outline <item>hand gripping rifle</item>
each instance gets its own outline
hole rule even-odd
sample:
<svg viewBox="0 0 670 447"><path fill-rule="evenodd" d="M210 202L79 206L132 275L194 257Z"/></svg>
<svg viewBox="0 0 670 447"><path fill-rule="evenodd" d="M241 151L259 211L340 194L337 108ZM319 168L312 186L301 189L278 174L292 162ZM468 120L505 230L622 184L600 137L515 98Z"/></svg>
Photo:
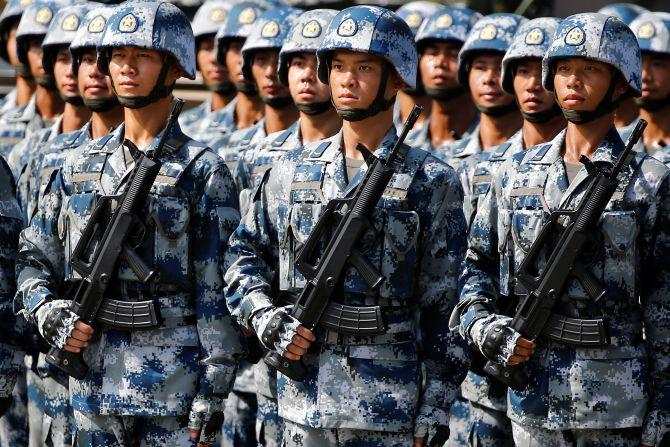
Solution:
<svg viewBox="0 0 670 447"><path fill-rule="evenodd" d="M371 335L384 333L386 329L380 306L350 306L330 301L346 270L350 265L357 270L365 282L375 291L382 283L384 278L357 248L363 236L374 229L371 218L376 207L393 175L406 156L406 147L403 143L423 109L419 106L415 106L408 118L396 143L385 161L375 157L363 146L356 147L365 155L366 162L372 159L365 177L350 198L331 200L298 255L295 265L306 280L306 284L290 314L312 332L318 325L342 334L353 335ZM271 350L264 358L265 363L294 380L302 381L307 373L302 360L293 361ZM327 232L334 227L336 228L330 238L325 250L316 263L312 262L319 243L327 237Z"/></svg>
<svg viewBox="0 0 670 447"><path fill-rule="evenodd" d="M587 320L567 317L553 313L555 303L560 296L569 277L577 279L591 298L598 302L606 293L599 282L580 260L595 232L600 218L620 183L616 176L630 164L632 150L648 123L641 118L630 136L624 149L616 161L615 165L594 163L582 154L580 161L586 168L592 182L576 210L557 210L551 213L550 220L544 226L520 266L516 277L529 292L520 304L510 326L528 340L534 340L542 335L551 340L583 348L600 348L609 344L604 321L600 319ZM483 366L486 373L517 391L525 390L529 379L518 366L505 366L489 361ZM504 342L502 332L497 330L483 342L482 351L494 350ZM554 247L542 272L536 272L540 254L545 247ZM561 234L557 245L553 244L556 234ZM569 223L563 226L560 222L569 217Z"/></svg>
<svg viewBox="0 0 670 447"><path fill-rule="evenodd" d="M138 227L143 227L139 213L162 166L160 156L184 104L183 100L177 99L171 111L168 122L156 147L151 155L143 153L136 162L124 192L119 196L103 196L96 206L73 252L71 262L73 267L81 277L72 289L72 301L71 310L78 315L84 323L92 325L97 318L101 306L105 298L105 292L117 267L119 258L124 259L143 283L149 282L155 274L132 248L132 240L138 233ZM74 353L52 347L46 357L47 362L77 379L83 379L88 371L88 365L84 362L82 353ZM157 325L158 316L154 312L145 316L150 324ZM117 205L109 219L110 200L117 199ZM116 302L114 307L123 313L123 302Z"/></svg>

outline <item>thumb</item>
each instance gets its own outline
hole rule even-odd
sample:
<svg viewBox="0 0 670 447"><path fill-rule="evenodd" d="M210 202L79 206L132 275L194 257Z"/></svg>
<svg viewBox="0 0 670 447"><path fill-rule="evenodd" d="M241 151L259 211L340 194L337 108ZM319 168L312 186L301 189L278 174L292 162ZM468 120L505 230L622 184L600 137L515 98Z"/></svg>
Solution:
<svg viewBox="0 0 670 447"><path fill-rule="evenodd" d="M201 430L190 429L190 436L191 440L196 441L199 439Z"/></svg>
<svg viewBox="0 0 670 447"><path fill-rule="evenodd" d="M425 438L423 437L414 437L414 447L423 447L424 445Z"/></svg>

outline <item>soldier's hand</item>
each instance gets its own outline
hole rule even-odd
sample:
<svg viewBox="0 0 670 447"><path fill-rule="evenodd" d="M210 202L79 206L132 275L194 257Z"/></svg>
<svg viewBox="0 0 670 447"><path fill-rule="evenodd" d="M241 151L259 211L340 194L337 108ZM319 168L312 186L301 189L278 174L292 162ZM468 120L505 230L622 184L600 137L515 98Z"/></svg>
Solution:
<svg viewBox="0 0 670 447"><path fill-rule="evenodd" d="M414 447L424 447L425 443L425 437L414 437Z"/></svg>
<svg viewBox="0 0 670 447"><path fill-rule="evenodd" d="M286 351L282 354L290 360L298 361L302 356L306 354L310 347L312 342L316 340L314 333L305 327L301 325L297 329L297 333L292 338L292 342L288 345Z"/></svg>
<svg viewBox="0 0 670 447"><path fill-rule="evenodd" d="M75 324L70 337L66 338L66 345L64 349L70 352L79 353L88 346L89 342L93 335L95 329L78 319Z"/></svg>
<svg viewBox="0 0 670 447"><path fill-rule="evenodd" d="M536 345L535 343L520 336L517 340L513 355L509 359L508 363L512 366L517 365L526 361L534 354L534 350Z"/></svg>

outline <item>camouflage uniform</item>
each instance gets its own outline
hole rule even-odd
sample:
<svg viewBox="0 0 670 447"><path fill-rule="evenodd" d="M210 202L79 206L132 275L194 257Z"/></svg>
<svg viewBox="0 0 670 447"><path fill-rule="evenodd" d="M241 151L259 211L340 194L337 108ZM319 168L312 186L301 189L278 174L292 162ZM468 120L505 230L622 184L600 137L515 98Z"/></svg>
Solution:
<svg viewBox="0 0 670 447"><path fill-rule="evenodd" d="M0 14L0 56L6 63L10 64L7 48L8 43L5 37L13 25L17 25L27 4L31 3L31 0L11 0L5 3L5 7ZM14 88L0 100L0 117L18 106L16 102L16 88ZM22 64L18 67L13 67L17 70L24 72L28 71L28 67Z"/></svg>
<svg viewBox="0 0 670 447"><path fill-rule="evenodd" d="M670 174L666 167L652 158L637 154L621 178L621 183L601 218L602 245L594 252L589 268L606 290L605 296L596 304L579 284L570 278L554 312L576 318L604 318L611 343L601 348L587 348L539 339L534 355L521 366L530 379L524 391L508 390L508 416L512 419L515 443L532 446L593 445L605 446L646 444L660 447L668 424L670 401L665 373L670 355L667 280L670 276L667 265L653 261L670 255L669 213L670 201ZM561 153L565 143L565 130L547 144L538 145L509 159L499 168L471 226L468 250L461 279L461 301L450 321L469 341L479 346L486 333L496 327L508 327L509 319L500 314L518 298L528 293L514 275L550 213L558 209L575 209L589 185L587 171L583 167L569 185ZM617 19L598 14L578 14L562 21L543 62L543 85L553 91L552 63L555 59L578 57L600 60L618 69L636 96L640 91L640 57L633 33ZM591 156L591 160L612 163L624 147L614 126Z"/></svg>
<svg viewBox="0 0 670 447"><path fill-rule="evenodd" d="M230 388L241 349L239 335L219 297L222 291L221 262L227 239L239 218L232 179L221 159L205 146L185 137L177 125L168 137L162 169L140 216L146 216L147 234L136 251L158 272L159 279L144 285L122 260L108 297L133 302L151 296L160 310L162 320L158 327L131 331L111 327L100 328L83 355L90 371L83 380L70 379L70 393L77 423L76 445L129 445L136 439L142 439L143 445L189 445L189 432L187 428L223 409L223 400ZM22 302L26 316L43 331L44 316L68 305L58 294L61 283L72 281L78 276L70 263L71 250L76 244L98 198L122 189L136 154L123 144L124 126L120 126L113 133L70 151L60 171L51 177L30 227L22 233L19 275L20 291L17 297ZM186 17L175 7L166 3L145 2L119 5L110 19L98 53L98 66L106 74L106 47L131 44L171 52L188 78L195 75L193 38ZM157 136L146 150L158 143Z"/></svg>
<svg viewBox="0 0 670 447"><path fill-rule="evenodd" d="M368 255L387 280L379 293L373 293L354 270L345 272L343 300L346 304L363 305L379 304L384 307L388 323L387 333L376 336L345 336L334 332L320 333L314 347L303 359L307 366L307 378L299 383L279 374L277 382L280 415L285 421L284 445L344 445L337 442L371 445L410 444L415 433L447 424L447 412L464 372L462 346L440 321L453 304L454 282L463 248L464 227L460 189L454 171L423 151L408 147L407 159L389 186L397 193L383 198L374 216L375 225L385 228L383 240L376 239ZM366 170L365 166L347 183L344 157L341 150L342 133L307 145L285 155L265 175L255 192L252 207L231 239L231 248L227 257L226 296L233 315L241 324L263 334L263 321L293 299L304 285L304 279L294 268L295 249L306 239L329 200L346 196L360 183ZM348 44L350 49L384 55L411 87L416 79L416 57L409 28L394 14L380 8L356 7L339 12L328 27L325 40L318 53L321 80L327 79L327 73L321 70L328 52ZM376 152L382 158L397 139L395 127L391 127ZM426 365L425 387L420 378L421 365ZM415 310L420 314L420 324L416 327ZM419 331L422 339L421 348L416 342ZM281 293L273 292L276 280ZM370 42L373 32L378 40Z"/></svg>
<svg viewBox="0 0 670 447"><path fill-rule="evenodd" d="M648 11L646 8L632 3L613 3L602 8L597 12L599 13L615 17L619 19L629 26L639 15Z"/></svg>

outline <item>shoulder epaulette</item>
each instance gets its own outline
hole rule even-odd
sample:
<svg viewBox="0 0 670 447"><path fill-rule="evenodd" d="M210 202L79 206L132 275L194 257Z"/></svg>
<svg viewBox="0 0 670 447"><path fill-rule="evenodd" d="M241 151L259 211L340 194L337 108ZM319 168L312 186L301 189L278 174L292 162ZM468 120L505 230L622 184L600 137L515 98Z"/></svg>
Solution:
<svg viewBox="0 0 670 447"><path fill-rule="evenodd" d="M240 141L240 145L248 145L251 141L257 130L257 129L255 125L248 130Z"/></svg>
<svg viewBox="0 0 670 447"><path fill-rule="evenodd" d="M331 142L329 141L323 141L313 150L310 156L312 158L317 158L321 157L328 147L330 146Z"/></svg>
<svg viewBox="0 0 670 447"><path fill-rule="evenodd" d="M273 148L274 147L278 147L282 146L289 137L294 131L294 126L291 126L280 134L272 143Z"/></svg>
<svg viewBox="0 0 670 447"><path fill-rule="evenodd" d="M551 144L546 144L543 146L538 150L530 161L539 161L544 157L551 147Z"/></svg>

